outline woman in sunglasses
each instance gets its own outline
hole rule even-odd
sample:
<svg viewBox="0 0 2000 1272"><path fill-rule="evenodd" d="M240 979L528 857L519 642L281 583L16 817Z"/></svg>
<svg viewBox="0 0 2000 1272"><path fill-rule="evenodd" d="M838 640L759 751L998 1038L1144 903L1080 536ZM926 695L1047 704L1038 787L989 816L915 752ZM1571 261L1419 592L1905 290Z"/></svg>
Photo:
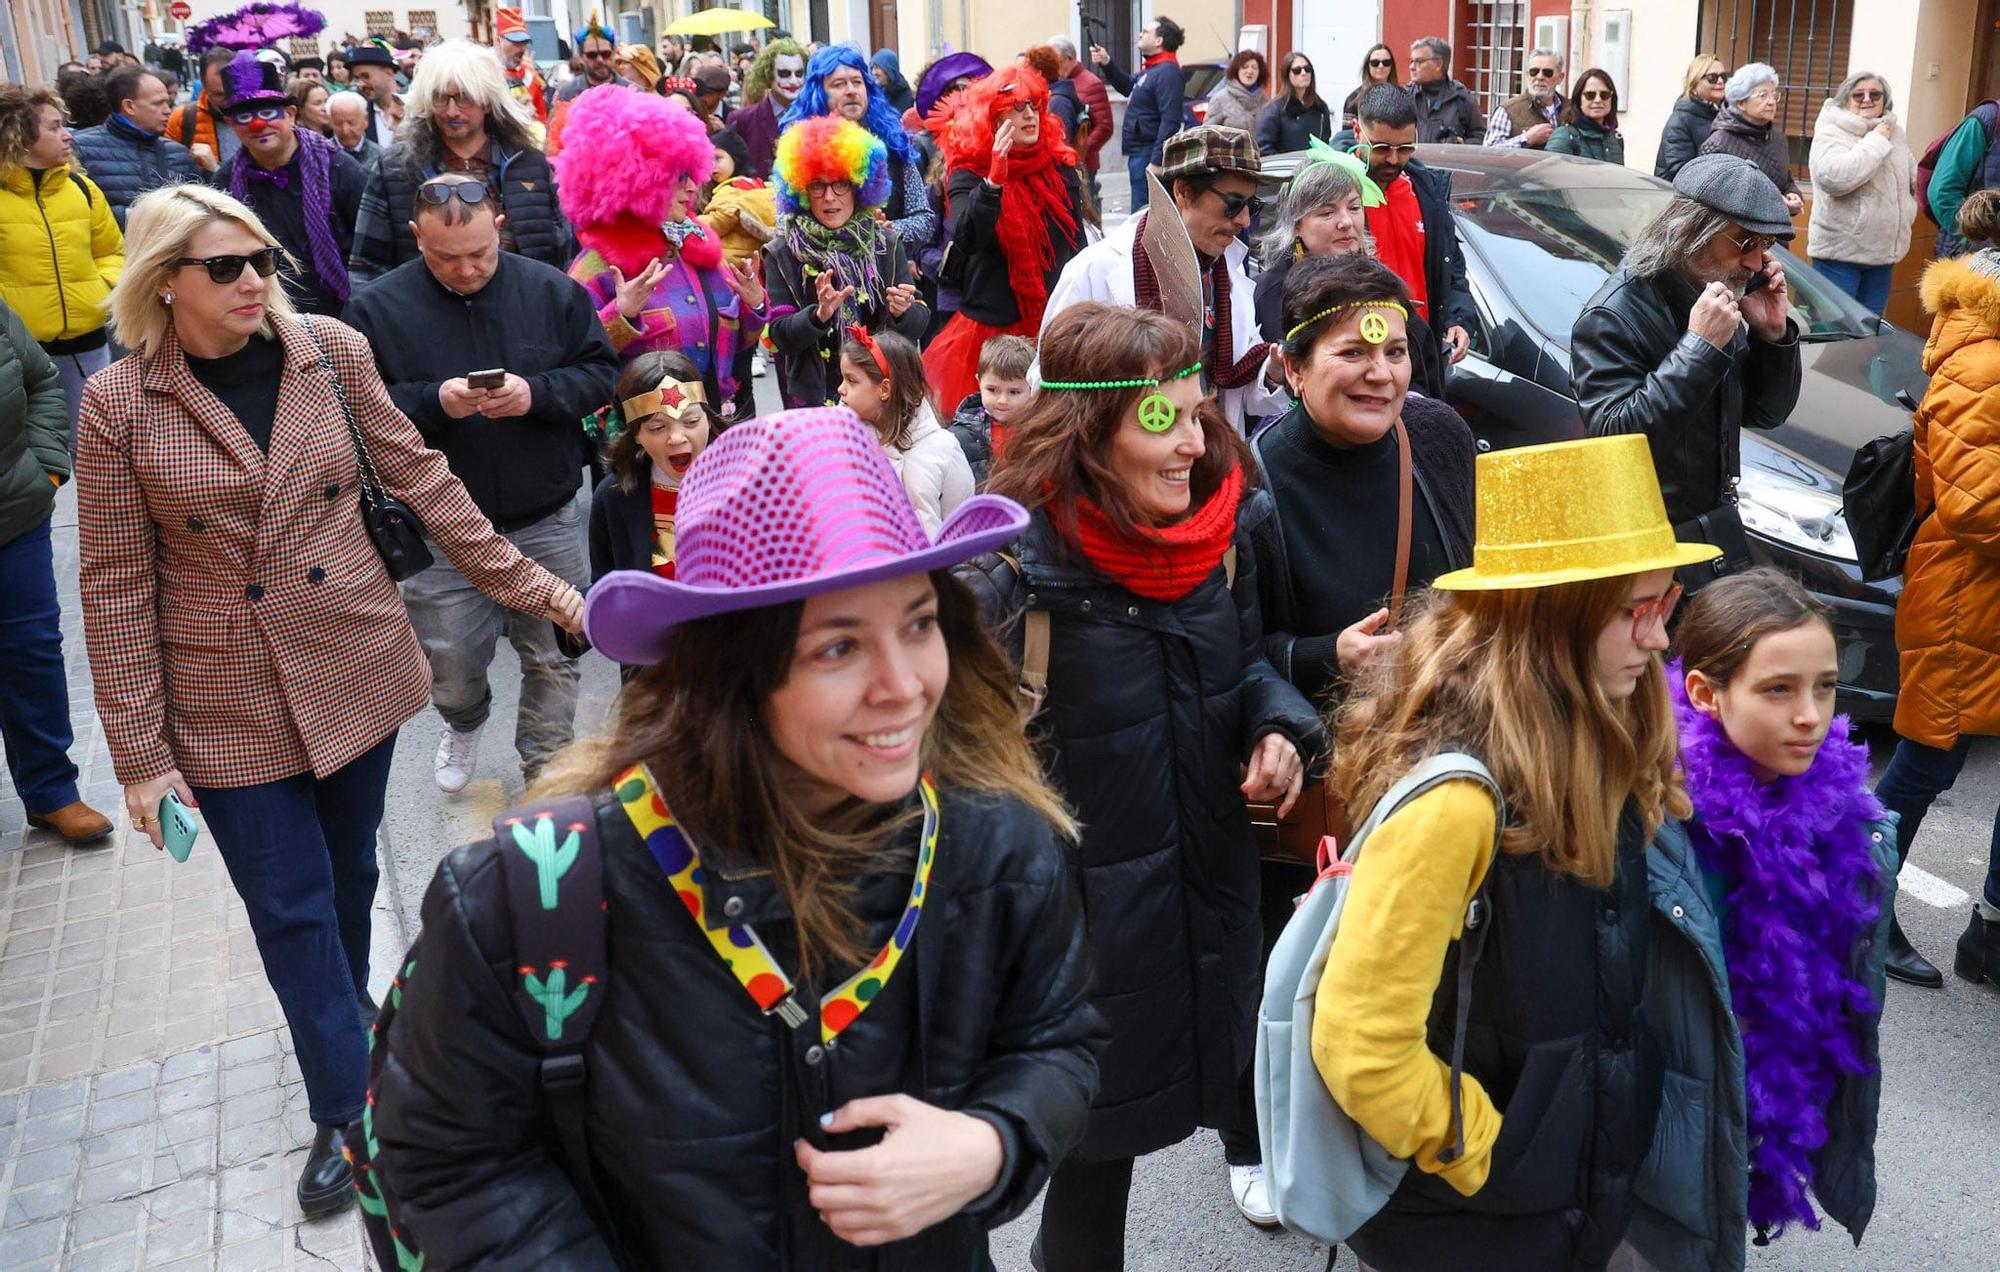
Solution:
<svg viewBox="0 0 2000 1272"><path fill-rule="evenodd" d="M1624 161L1624 140L1618 129L1617 110L1617 91L1608 73L1598 68L1590 68L1577 79L1564 103L1559 122L1546 147L1548 152L1574 155L1622 165Z"/></svg>
<svg viewBox="0 0 2000 1272"><path fill-rule="evenodd" d="M1367 89L1379 84L1395 84L1399 82L1394 51L1390 46L1378 43L1367 51L1361 70L1361 83L1347 96L1342 109L1342 127L1351 129L1354 125L1360 96Z"/></svg>
<svg viewBox="0 0 2000 1272"><path fill-rule="evenodd" d="M79 424L80 590L100 716L133 827L161 847L161 806L168 797L199 811L247 909L266 972L290 1028L317 1130L297 1187L308 1218L344 1207L353 1197L340 1129L363 1110L370 914L377 880L375 845L397 728L430 703L430 674L403 603L360 514L359 438L384 489L412 508L433 545L500 604L577 626L581 598L493 531L444 461L390 401L365 342L339 321L300 317L276 277L283 252L276 238L246 206L221 192L191 183L148 192L129 209L125 271L109 300L114 336L133 352L87 384Z"/></svg>
<svg viewBox="0 0 2000 1272"><path fill-rule="evenodd" d="M1697 154L1710 133L1724 97L1729 68L1712 53L1703 52L1692 58L1685 73L1683 95L1677 100L1662 133L1654 173L1663 180L1671 181L1683 165Z"/></svg>
<svg viewBox="0 0 2000 1272"><path fill-rule="evenodd" d="M1852 73L1823 104L1814 130L1809 167L1816 193L1809 222L1807 247L1816 267L1840 287L1879 314L1887 303L1893 266L1907 253L1917 210L1913 184L1916 162L1884 78L1869 71Z"/></svg>
<svg viewBox="0 0 2000 1272"><path fill-rule="evenodd" d="M1258 117L1256 139L1260 154L1267 156L1304 150L1313 138L1330 143L1334 132L1332 112L1318 93L1314 65L1304 53L1294 51L1284 58L1279 84L1273 89L1273 98Z"/></svg>

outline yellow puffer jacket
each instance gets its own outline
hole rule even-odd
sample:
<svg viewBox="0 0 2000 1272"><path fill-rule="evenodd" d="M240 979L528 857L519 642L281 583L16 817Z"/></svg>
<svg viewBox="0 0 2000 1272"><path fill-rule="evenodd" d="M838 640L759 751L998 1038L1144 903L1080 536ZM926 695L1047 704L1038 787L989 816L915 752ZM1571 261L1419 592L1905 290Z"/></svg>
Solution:
<svg viewBox="0 0 2000 1272"><path fill-rule="evenodd" d="M760 254L777 222L775 186L744 176L718 185L699 219L718 236L726 261L732 264Z"/></svg>
<svg viewBox="0 0 2000 1272"><path fill-rule="evenodd" d="M11 165L0 171L0 298L20 316L36 339L44 343L90 335L105 326L107 297L123 268L123 236L103 191L66 165L44 171L37 191L28 168Z"/></svg>
<svg viewBox="0 0 2000 1272"><path fill-rule="evenodd" d="M1933 747L1948 748L1962 735L2000 735L2000 253L1989 250L1968 257L1933 262L1924 273L1921 298L1936 317L1922 360L1932 379L1915 418L1916 501L1919 511L1935 510L1920 526L1907 561L1896 621L1902 683L1894 724L1900 735Z"/></svg>

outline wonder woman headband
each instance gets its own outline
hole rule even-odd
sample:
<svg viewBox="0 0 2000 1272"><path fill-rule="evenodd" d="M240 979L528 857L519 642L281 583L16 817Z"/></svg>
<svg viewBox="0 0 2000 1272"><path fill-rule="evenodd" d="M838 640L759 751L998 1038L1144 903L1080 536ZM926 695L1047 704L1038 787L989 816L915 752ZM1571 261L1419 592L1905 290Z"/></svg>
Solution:
<svg viewBox="0 0 2000 1272"><path fill-rule="evenodd" d="M1407 308L1400 302L1390 299L1376 299L1337 305L1321 311L1297 324L1286 333L1285 339L1288 343L1307 328L1324 319L1347 310L1358 309L1366 310L1361 319L1360 334L1370 344L1380 345L1388 339L1390 333L1386 320L1373 310L1389 309L1403 315L1407 323L1409 315Z"/></svg>
<svg viewBox="0 0 2000 1272"><path fill-rule="evenodd" d="M706 403L705 387L699 381L680 381L668 376L653 390L619 403L619 411L624 421L634 421L662 413L679 422L685 420L690 413L699 412Z"/></svg>

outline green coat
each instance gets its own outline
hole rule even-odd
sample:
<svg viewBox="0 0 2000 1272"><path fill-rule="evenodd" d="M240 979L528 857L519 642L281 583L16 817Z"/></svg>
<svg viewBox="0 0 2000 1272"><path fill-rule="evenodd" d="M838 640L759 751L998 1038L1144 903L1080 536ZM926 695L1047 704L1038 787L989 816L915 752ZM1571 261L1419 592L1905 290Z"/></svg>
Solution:
<svg viewBox="0 0 2000 1272"><path fill-rule="evenodd" d="M1608 132L1589 123L1581 122L1560 125L1554 131L1546 147L1546 152L1569 154L1622 165L1624 161L1624 144L1621 132Z"/></svg>
<svg viewBox="0 0 2000 1272"><path fill-rule="evenodd" d="M71 470L68 446L69 424L66 399L55 363L30 333L22 319L4 304L0 304L0 545L5 545L44 522L52 512L56 490L51 474L67 481Z"/></svg>

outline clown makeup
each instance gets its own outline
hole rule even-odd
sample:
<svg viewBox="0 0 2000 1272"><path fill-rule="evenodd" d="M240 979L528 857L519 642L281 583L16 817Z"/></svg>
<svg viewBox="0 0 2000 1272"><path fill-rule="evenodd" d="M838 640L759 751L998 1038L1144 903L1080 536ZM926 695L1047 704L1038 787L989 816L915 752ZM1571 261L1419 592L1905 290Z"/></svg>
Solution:
<svg viewBox="0 0 2000 1272"><path fill-rule="evenodd" d="M859 71L847 66L839 66L823 80L823 86L830 111L854 122L860 123L866 115L869 98L869 79Z"/></svg>
<svg viewBox="0 0 2000 1272"><path fill-rule="evenodd" d="M230 113L230 122L242 145L258 165L269 171L288 164L296 148L295 125L297 112L295 107L267 105Z"/></svg>
<svg viewBox="0 0 2000 1272"><path fill-rule="evenodd" d="M779 105L788 106L803 88L805 76L805 59L796 55L779 54L773 59L772 72L773 78L770 94Z"/></svg>

